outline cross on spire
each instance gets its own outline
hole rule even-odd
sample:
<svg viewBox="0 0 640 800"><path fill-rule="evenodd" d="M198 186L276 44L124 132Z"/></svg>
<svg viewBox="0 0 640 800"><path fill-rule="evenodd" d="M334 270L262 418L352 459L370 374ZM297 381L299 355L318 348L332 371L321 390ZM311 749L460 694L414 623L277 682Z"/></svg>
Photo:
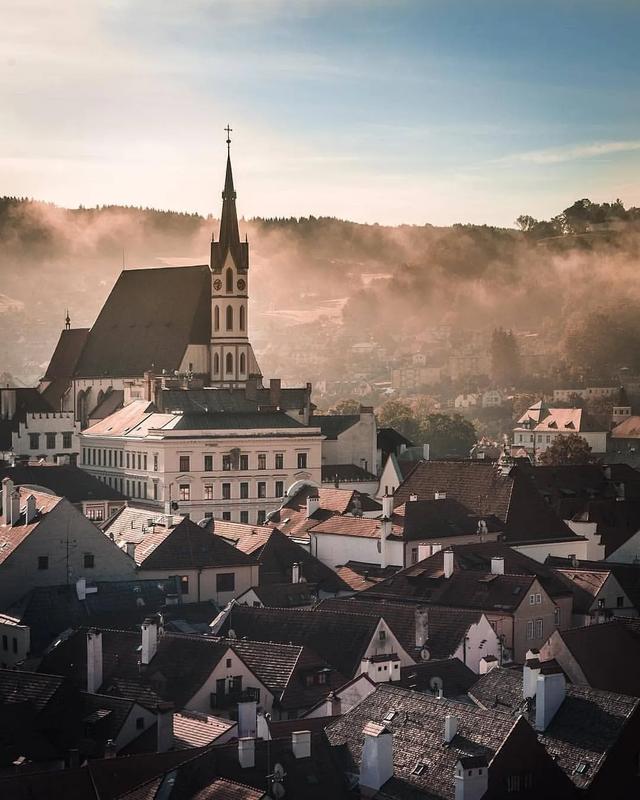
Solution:
<svg viewBox="0 0 640 800"><path fill-rule="evenodd" d="M228 148L228 152L230 152L230 142L231 144L230 133L231 133L233 129L232 130L228 124L227 124L226 128L223 129L227 132L227 137L226 141Z"/></svg>

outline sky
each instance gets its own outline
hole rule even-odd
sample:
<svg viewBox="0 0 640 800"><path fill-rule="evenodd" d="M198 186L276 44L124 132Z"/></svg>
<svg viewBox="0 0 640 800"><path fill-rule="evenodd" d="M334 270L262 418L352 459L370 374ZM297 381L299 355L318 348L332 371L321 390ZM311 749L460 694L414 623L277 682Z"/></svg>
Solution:
<svg viewBox="0 0 640 800"><path fill-rule="evenodd" d="M451 225L456 222L511 226L520 213L548 219L582 196L598 202L620 198L627 205L640 205L640 0L264 0L0 0L0 195L28 196L66 206L122 204L219 214L226 148L223 127L230 123L239 213L247 217L328 215L363 222Z"/></svg>

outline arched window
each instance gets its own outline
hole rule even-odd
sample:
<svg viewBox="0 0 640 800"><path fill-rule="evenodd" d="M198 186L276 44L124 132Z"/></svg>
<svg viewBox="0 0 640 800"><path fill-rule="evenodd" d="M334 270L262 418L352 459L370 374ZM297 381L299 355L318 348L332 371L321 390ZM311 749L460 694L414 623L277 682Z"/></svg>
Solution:
<svg viewBox="0 0 640 800"><path fill-rule="evenodd" d="M219 306L216 305L214 309L214 330L218 332L220 325L220 313Z"/></svg>
<svg viewBox="0 0 640 800"><path fill-rule="evenodd" d="M245 317L245 309L244 305L240 305L239 316L239 324L240 330L244 331L246 322Z"/></svg>
<svg viewBox="0 0 640 800"><path fill-rule="evenodd" d="M233 356L230 352L226 356L226 373L228 374L232 374L233 372Z"/></svg>
<svg viewBox="0 0 640 800"><path fill-rule="evenodd" d="M220 361L219 354L215 352L214 357L214 374L218 374L220 369Z"/></svg>
<svg viewBox="0 0 640 800"><path fill-rule="evenodd" d="M227 268L225 276L226 288L226 293L233 293L233 272L231 268Z"/></svg>
<svg viewBox="0 0 640 800"><path fill-rule="evenodd" d="M246 357L244 353L241 353L240 358L240 374L244 374L246 370Z"/></svg>
<svg viewBox="0 0 640 800"><path fill-rule="evenodd" d="M226 330L229 331L233 329L233 308L229 305L226 309Z"/></svg>

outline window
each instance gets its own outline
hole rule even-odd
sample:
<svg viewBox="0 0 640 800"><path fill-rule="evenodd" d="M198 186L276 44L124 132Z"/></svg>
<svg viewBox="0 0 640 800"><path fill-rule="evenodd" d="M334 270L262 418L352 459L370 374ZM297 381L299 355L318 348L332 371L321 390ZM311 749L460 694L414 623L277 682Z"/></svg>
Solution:
<svg viewBox="0 0 640 800"><path fill-rule="evenodd" d="M227 454L222 456L222 465L223 471L231 471L232 467L232 459L230 454Z"/></svg>
<svg viewBox="0 0 640 800"><path fill-rule="evenodd" d="M62 436L63 438L63 449L71 449L73 445L72 442L72 432L63 432Z"/></svg>
<svg viewBox="0 0 640 800"><path fill-rule="evenodd" d="M181 594L185 595L189 593L189 576L180 576L180 588Z"/></svg>
<svg viewBox="0 0 640 800"><path fill-rule="evenodd" d="M179 499L182 501L190 501L190 488L191 488L189 484L179 484Z"/></svg>
<svg viewBox="0 0 640 800"><path fill-rule="evenodd" d="M95 567L95 560L94 555L89 553L84 553L84 568L91 569Z"/></svg>
<svg viewBox="0 0 640 800"><path fill-rule="evenodd" d="M248 482L241 482L240 485L240 498L243 499L247 499L249 496L249 486Z"/></svg>
<svg viewBox="0 0 640 800"><path fill-rule="evenodd" d="M535 635L537 639L542 639L543 637L543 620L541 619L536 619L535 624Z"/></svg>
<svg viewBox="0 0 640 800"><path fill-rule="evenodd" d="M257 484L257 494L258 498L266 498L266 482L260 480Z"/></svg>
<svg viewBox="0 0 640 800"><path fill-rule="evenodd" d="M259 453L258 456L258 469L261 470L265 470L267 467L267 457L265 453Z"/></svg>
<svg viewBox="0 0 640 800"><path fill-rule="evenodd" d="M232 592L235 588L235 573L218 573L216 576L216 592Z"/></svg>
<svg viewBox="0 0 640 800"><path fill-rule="evenodd" d="M215 374L219 374L220 368L220 358L218 353L215 353L214 358L214 372Z"/></svg>
<svg viewBox="0 0 640 800"><path fill-rule="evenodd" d="M521 775L508 775L507 778L507 793L513 793L521 791Z"/></svg>
<svg viewBox="0 0 640 800"><path fill-rule="evenodd" d="M56 445L56 433L45 433L46 441L46 449L55 449Z"/></svg>
<svg viewBox="0 0 640 800"><path fill-rule="evenodd" d="M624 597L619 595L616 599L616 604L617 608L623 608L624 606Z"/></svg>
<svg viewBox="0 0 640 800"><path fill-rule="evenodd" d="M148 458L146 453L144 454L143 455L143 468L146 472L147 471L148 465Z"/></svg>
<svg viewBox="0 0 640 800"><path fill-rule="evenodd" d="M244 352L240 354L240 362L239 371L244 374L246 371L246 357L244 353ZM242 319L242 315L241 313L241 317Z"/></svg>
<svg viewBox="0 0 640 800"><path fill-rule="evenodd" d="M379 632L379 640L382 642L386 641L386 631L383 629L382 628Z"/></svg>
<svg viewBox="0 0 640 800"><path fill-rule="evenodd" d="M535 603L535 594L531 594L529 597L529 603L530 605L534 605Z"/></svg>
<svg viewBox="0 0 640 800"><path fill-rule="evenodd" d="M233 293L233 272L231 268L227 268L225 275L225 289L227 293Z"/></svg>
<svg viewBox="0 0 640 800"><path fill-rule="evenodd" d="M231 668L232 666L232 660L231 658L227 658L226 661L226 668Z"/></svg>
<svg viewBox="0 0 640 800"><path fill-rule="evenodd" d="M204 487L204 499L207 500L213 500L213 485L211 484L205 484Z"/></svg>
<svg viewBox="0 0 640 800"><path fill-rule="evenodd" d="M598 608L599 609L601 610L605 608L605 599L603 598L599 598L597 602Z"/></svg>
<svg viewBox="0 0 640 800"><path fill-rule="evenodd" d="M211 455L205 455L204 458L204 471L209 472L213 471L213 456Z"/></svg>
<svg viewBox="0 0 640 800"><path fill-rule="evenodd" d="M214 309L214 327L215 331L218 331L220 327L220 313L219 306L216 305Z"/></svg>
<svg viewBox="0 0 640 800"><path fill-rule="evenodd" d="M223 483L222 486L222 498L225 499L230 499L231 497L231 484L229 483Z"/></svg>
<svg viewBox="0 0 640 800"><path fill-rule="evenodd" d="M86 515L89 520L96 521L102 521L104 518L104 511L103 506L98 506L92 507L90 506L86 508Z"/></svg>
<svg viewBox="0 0 640 800"><path fill-rule="evenodd" d="M307 453L297 453L297 465L298 469L303 469L307 468Z"/></svg>
<svg viewBox="0 0 640 800"><path fill-rule="evenodd" d="M276 481L275 484L275 498L279 498L284 496L284 482L282 481Z"/></svg>
<svg viewBox="0 0 640 800"><path fill-rule="evenodd" d="M418 561L418 552L419 552L417 547L412 547L411 550L411 564L416 564Z"/></svg>
<svg viewBox="0 0 640 800"><path fill-rule="evenodd" d="M39 556L38 559L38 570L47 570L49 565L48 558L48 556Z"/></svg>
<svg viewBox="0 0 640 800"><path fill-rule="evenodd" d="M179 456L179 472L190 472L190 456Z"/></svg>
<svg viewBox="0 0 640 800"><path fill-rule="evenodd" d="M130 467L130 455L127 451L126 456L126 468L129 469Z"/></svg>
<svg viewBox="0 0 640 800"><path fill-rule="evenodd" d="M140 470L142 469L142 460L141 455L139 452L137 455L137 469Z"/></svg>
<svg viewBox="0 0 640 800"><path fill-rule="evenodd" d="M249 458L248 454L241 454L240 457L240 470L247 471L249 468Z"/></svg>
<svg viewBox="0 0 640 800"><path fill-rule="evenodd" d="M35 450L39 449L39 434L35 433L29 433L29 445L30 449Z"/></svg>
<svg viewBox="0 0 640 800"><path fill-rule="evenodd" d="M153 498L154 500L158 500L158 483L154 481L153 484Z"/></svg>
<svg viewBox="0 0 640 800"><path fill-rule="evenodd" d="M542 598L540 593L536 593L535 598L536 605L537 604L541 604L542 602Z"/></svg>
<svg viewBox="0 0 640 800"><path fill-rule="evenodd" d="M257 524L260 525L264 524L264 523L266 519L266 511L264 510L258 510L257 513Z"/></svg>
<svg viewBox="0 0 640 800"><path fill-rule="evenodd" d="M228 353L226 357L225 368L227 374L233 374L233 357L231 353Z"/></svg>
<svg viewBox="0 0 640 800"><path fill-rule="evenodd" d="M207 519L211 519L213 516L213 512L204 512L204 518Z"/></svg>
<svg viewBox="0 0 640 800"><path fill-rule="evenodd" d="M123 451L119 451L119 466L122 467L123 467Z"/></svg>
<svg viewBox="0 0 640 800"><path fill-rule="evenodd" d="M246 314L244 305L240 305L239 316L239 324L240 330L244 331L245 330L246 320L245 318Z"/></svg>
<svg viewBox="0 0 640 800"><path fill-rule="evenodd" d="M284 469L284 454L282 453L276 453L275 456L275 468L276 470L280 470Z"/></svg>
<svg viewBox="0 0 640 800"><path fill-rule="evenodd" d="M230 332L233 328L233 309L230 304L226 309L226 330Z"/></svg>
<svg viewBox="0 0 640 800"><path fill-rule="evenodd" d="M222 517L223 521L231 521L231 513L227 511L226 511L222 513Z"/></svg>
<svg viewBox="0 0 640 800"><path fill-rule="evenodd" d="M561 611L560 607L555 607L554 612L554 623L556 628L559 628L561 623Z"/></svg>
<svg viewBox="0 0 640 800"><path fill-rule="evenodd" d="M159 464L158 461L158 454L154 454L153 457L153 471L158 471Z"/></svg>
<svg viewBox="0 0 640 800"><path fill-rule="evenodd" d="M528 620L527 622L526 635L527 640L532 640L534 637L534 621L532 620Z"/></svg>
<svg viewBox="0 0 640 800"><path fill-rule="evenodd" d="M245 510L240 512L240 522L244 524L248 524L249 520L249 512Z"/></svg>

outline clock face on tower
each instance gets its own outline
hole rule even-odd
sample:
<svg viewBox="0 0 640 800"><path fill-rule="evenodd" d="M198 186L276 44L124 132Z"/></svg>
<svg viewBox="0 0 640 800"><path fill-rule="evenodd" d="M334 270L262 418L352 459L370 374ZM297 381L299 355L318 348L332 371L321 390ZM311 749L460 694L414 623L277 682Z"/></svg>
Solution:
<svg viewBox="0 0 640 800"><path fill-rule="evenodd" d="M239 279L237 282L237 287L239 291L244 291L246 288L246 283L244 279Z"/></svg>
<svg viewBox="0 0 640 800"><path fill-rule="evenodd" d="M222 283L220 279L216 279L213 284L213 286L216 291L220 291L220 290L222 287Z"/></svg>

